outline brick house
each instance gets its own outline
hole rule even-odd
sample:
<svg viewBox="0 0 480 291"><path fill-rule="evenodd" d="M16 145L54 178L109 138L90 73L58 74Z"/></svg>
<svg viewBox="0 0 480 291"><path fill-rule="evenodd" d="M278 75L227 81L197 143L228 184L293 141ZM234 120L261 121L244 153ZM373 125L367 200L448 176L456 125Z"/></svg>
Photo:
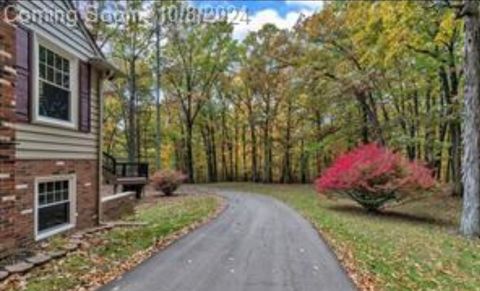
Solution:
<svg viewBox="0 0 480 291"><path fill-rule="evenodd" d="M51 12L58 13L76 11L71 1L38 1L0 0L0 93L0 256L8 250L50 237L69 230L83 228L98 224L100 207L101 135L102 82L109 76L113 68L106 60L82 21L70 23L27 19L26 15ZM17 21L11 22L17 16Z"/></svg>

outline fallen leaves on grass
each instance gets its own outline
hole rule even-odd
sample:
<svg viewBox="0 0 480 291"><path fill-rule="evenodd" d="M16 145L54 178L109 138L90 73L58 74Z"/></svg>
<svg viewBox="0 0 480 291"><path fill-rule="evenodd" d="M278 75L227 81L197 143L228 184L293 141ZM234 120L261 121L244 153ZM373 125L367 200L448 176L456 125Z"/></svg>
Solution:
<svg viewBox="0 0 480 291"><path fill-rule="evenodd" d="M342 264L347 273L359 290L371 291L378 290L377 286L379 286L378 282L375 277L359 268L359 265L353 254L352 250L345 244L333 239L331 235L324 231L322 231L318 225L314 224L315 228L320 235L333 250L335 250L335 253L338 259Z"/></svg>

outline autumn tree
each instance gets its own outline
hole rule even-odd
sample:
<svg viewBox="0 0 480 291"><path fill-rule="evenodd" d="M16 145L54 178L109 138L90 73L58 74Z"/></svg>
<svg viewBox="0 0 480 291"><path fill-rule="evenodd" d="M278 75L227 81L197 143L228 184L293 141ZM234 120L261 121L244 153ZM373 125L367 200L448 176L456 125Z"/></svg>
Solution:
<svg viewBox="0 0 480 291"><path fill-rule="evenodd" d="M465 0L459 14L465 20L465 59L464 63L465 73L465 88L464 97L465 109L464 126L465 130L464 137L463 178L465 189L463 204L463 210L460 229L463 234L467 236L476 237L480 236L480 128L480 7L478 1L473 1Z"/></svg>
<svg viewBox="0 0 480 291"><path fill-rule="evenodd" d="M232 32L232 26L224 22L203 24L174 24L169 27L167 33L168 44L163 52L166 59L164 65L164 83L169 93L179 102L185 127L185 145L186 167L190 182L194 182L193 132L196 119L202 108L211 97L213 87L220 74L228 68L234 46L231 36Z"/></svg>

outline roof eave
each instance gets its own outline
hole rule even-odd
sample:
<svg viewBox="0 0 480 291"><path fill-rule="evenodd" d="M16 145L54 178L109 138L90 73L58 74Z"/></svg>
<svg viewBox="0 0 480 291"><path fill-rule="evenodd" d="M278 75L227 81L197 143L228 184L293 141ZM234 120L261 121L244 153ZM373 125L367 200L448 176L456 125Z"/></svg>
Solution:
<svg viewBox="0 0 480 291"><path fill-rule="evenodd" d="M109 62L102 58L92 58L89 60L89 64L93 66L95 68L105 73L105 74L108 79L112 79L120 77L125 75L124 73L115 66Z"/></svg>
<svg viewBox="0 0 480 291"><path fill-rule="evenodd" d="M97 55L105 60L107 59L97 44L93 36L89 30L86 26L84 21L77 9L73 3L72 0L64 0L65 3L72 9L76 11L79 20L78 23L81 28L87 36L89 40L92 47Z"/></svg>

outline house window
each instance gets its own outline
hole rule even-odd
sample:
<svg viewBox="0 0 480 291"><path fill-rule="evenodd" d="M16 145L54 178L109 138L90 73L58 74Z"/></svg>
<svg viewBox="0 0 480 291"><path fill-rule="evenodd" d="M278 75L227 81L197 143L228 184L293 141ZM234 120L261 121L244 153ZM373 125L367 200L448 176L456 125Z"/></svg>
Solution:
<svg viewBox="0 0 480 291"><path fill-rule="evenodd" d="M74 129L77 127L78 115L78 67L79 59L56 44L38 35L34 35L35 47L34 61L35 73L34 91L35 91L33 103L34 113L34 122L50 125L65 127Z"/></svg>
<svg viewBox="0 0 480 291"><path fill-rule="evenodd" d="M39 115L44 117L56 119L63 121L71 121L71 101L70 78L70 61L56 53L40 45L39 50Z"/></svg>
<svg viewBox="0 0 480 291"><path fill-rule="evenodd" d="M73 227L74 223L74 209L75 181L74 176L67 176L63 177L58 177L38 179L36 185L37 189L36 202L36 228L37 240L54 234L67 229Z"/></svg>

